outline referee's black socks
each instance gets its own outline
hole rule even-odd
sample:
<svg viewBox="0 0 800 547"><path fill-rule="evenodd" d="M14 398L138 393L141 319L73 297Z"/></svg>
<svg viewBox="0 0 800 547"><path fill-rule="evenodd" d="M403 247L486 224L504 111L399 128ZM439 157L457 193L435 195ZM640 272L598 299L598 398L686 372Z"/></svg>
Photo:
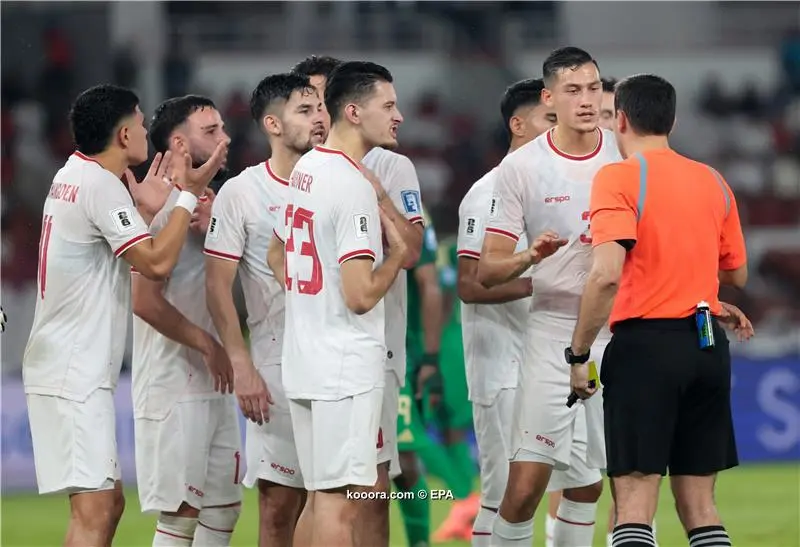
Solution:
<svg viewBox="0 0 800 547"><path fill-rule="evenodd" d="M612 538L612 547L656 547L655 537L651 526L644 524L629 523L615 526Z"/></svg>
<svg viewBox="0 0 800 547"><path fill-rule="evenodd" d="M689 543L690 547L732 547L731 541L724 526L720 525L714 525L695 528L688 533Z"/></svg>

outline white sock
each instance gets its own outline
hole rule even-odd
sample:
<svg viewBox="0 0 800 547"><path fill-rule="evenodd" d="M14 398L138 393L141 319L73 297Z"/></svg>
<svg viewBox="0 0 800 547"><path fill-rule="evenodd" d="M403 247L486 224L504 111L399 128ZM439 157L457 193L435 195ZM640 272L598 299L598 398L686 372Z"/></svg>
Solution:
<svg viewBox="0 0 800 547"><path fill-rule="evenodd" d="M214 507L201 510L196 531L194 537L193 547L229 547L232 534L240 513L240 506L232 507Z"/></svg>
<svg viewBox="0 0 800 547"><path fill-rule="evenodd" d="M655 519L654 519L651 526L654 539L656 540L656 547L658 547L658 544L656 530L656 523Z"/></svg>
<svg viewBox="0 0 800 547"><path fill-rule="evenodd" d="M554 547L592 547L593 537L595 525L595 517L597 509L597 503L580 503L562 497L557 514L557 520L554 531Z"/></svg>
<svg viewBox="0 0 800 547"><path fill-rule="evenodd" d="M533 519L524 522L516 523L509 523L498 513L494 521L491 542L491 547L530 547L532 542L534 521Z"/></svg>
<svg viewBox="0 0 800 547"><path fill-rule="evenodd" d="M152 545L154 547L187 547L191 546L197 525L197 519L188 517L168 516L161 515L158 519Z"/></svg>
<svg viewBox="0 0 800 547"><path fill-rule="evenodd" d="M546 541L545 543L546 547L553 547L554 543L554 534L556 519L548 513L546 516Z"/></svg>
<svg viewBox="0 0 800 547"><path fill-rule="evenodd" d="M490 547L493 524L498 512L484 508L482 505L473 523L471 543L472 547Z"/></svg>
<svg viewBox="0 0 800 547"><path fill-rule="evenodd" d="M606 547L613 547L613 532L609 533L607 533L607 536Z"/></svg>

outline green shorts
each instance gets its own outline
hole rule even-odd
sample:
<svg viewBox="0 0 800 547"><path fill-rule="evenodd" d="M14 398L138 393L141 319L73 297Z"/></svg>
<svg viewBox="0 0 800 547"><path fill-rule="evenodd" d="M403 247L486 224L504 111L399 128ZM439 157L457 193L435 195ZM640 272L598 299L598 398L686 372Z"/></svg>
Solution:
<svg viewBox="0 0 800 547"><path fill-rule="evenodd" d="M400 389L398 403L397 438L398 452L404 452L415 451L418 443L427 435L422 418L420 415L418 402L415 399L414 374L412 373L407 375L405 386ZM409 370L414 370L411 363L409 363Z"/></svg>
<svg viewBox="0 0 800 547"><path fill-rule="evenodd" d="M443 390L442 403L436 411L434 415L437 425L444 429L466 429L472 426L472 408L468 395L462 338L461 324L452 320L444 328L441 341L440 358L440 371L442 376Z"/></svg>

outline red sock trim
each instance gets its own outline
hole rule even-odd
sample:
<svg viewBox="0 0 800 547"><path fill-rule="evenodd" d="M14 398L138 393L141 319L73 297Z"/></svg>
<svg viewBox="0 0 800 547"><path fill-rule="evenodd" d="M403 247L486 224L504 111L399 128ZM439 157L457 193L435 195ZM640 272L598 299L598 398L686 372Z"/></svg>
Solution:
<svg viewBox="0 0 800 547"><path fill-rule="evenodd" d="M187 536L185 536L169 532L162 530L157 527L156 529L156 533L160 533L171 537L179 538L180 539L191 540L194 538Z"/></svg>
<svg viewBox="0 0 800 547"><path fill-rule="evenodd" d="M232 534L234 530L228 530L215 528L207 525L202 522L198 521L198 524L210 530L222 533L225 533Z"/></svg>
<svg viewBox="0 0 800 547"><path fill-rule="evenodd" d="M591 526L596 525L594 521L590 523L583 523L571 521L565 519L557 515L556 519L568 524L578 526Z"/></svg>

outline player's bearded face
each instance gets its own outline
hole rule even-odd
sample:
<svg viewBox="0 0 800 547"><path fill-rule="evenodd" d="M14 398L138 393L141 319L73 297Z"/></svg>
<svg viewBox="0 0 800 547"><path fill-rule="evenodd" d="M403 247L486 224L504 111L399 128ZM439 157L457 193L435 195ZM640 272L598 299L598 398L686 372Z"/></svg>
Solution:
<svg viewBox="0 0 800 547"><path fill-rule="evenodd" d="M550 98L548 102L555 108L559 124L563 124L574 130L581 132L591 132L597 129L602 101L602 86L598 69L594 63L587 63L575 69L564 69L557 75L550 91Z"/></svg>
<svg viewBox="0 0 800 547"><path fill-rule="evenodd" d="M194 169L201 166L209 159L220 142L230 142L230 138L224 129L224 123L219 112L215 109L206 107L193 113L186 122L187 128L185 139ZM219 179L227 176L227 163L224 163L214 178Z"/></svg>
<svg viewBox="0 0 800 547"><path fill-rule="evenodd" d="M327 114L316 89L300 91L294 91L287 102L281 117L281 123L283 131L282 140L285 145L298 153L305 153L313 147L323 143L327 137L326 119Z"/></svg>
<svg viewBox="0 0 800 547"><path fill-rule="evenodd" d="M368 144L373 147L378 146L391 149L397 147L397 132L403 118L397 106L397 97L392 83L378 81L375 85L374 93L359 108L362 133Z"/></svg>

